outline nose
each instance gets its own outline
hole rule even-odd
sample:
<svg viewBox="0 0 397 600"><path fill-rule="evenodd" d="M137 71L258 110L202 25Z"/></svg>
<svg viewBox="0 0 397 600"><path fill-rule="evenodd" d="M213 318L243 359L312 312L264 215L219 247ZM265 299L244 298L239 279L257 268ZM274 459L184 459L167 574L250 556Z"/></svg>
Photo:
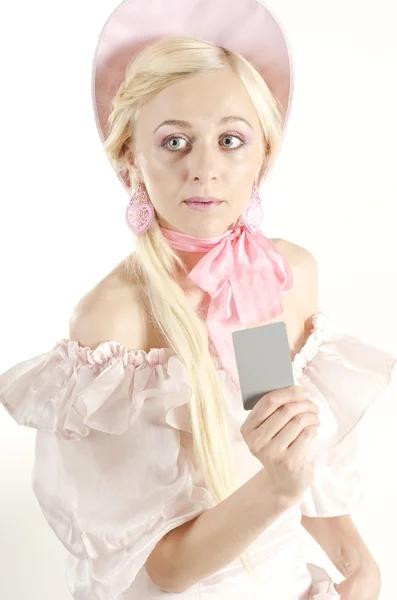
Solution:
<svg viewBox="0 0 397 600"><path fill-rule="evenodd" d="M219 157L216 156L216 151L210 143L196 144L189 154L188 159L188 168L191 181L198 181L204 184L218 178L219 162Z"/></svg>

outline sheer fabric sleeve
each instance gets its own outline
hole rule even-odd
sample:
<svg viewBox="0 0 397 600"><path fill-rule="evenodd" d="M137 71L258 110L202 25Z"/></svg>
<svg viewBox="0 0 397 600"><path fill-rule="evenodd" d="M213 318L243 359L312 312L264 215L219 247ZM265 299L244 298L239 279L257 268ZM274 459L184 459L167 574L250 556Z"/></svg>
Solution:
<svg viewBox="0 0 397 600"><path fill-rule="evenodd" d="M329 316L319 311L313 318L313 329L304 347L294 358L293 365L295 384L307 388L312 394L311 399L319 408L320 424L317 437L312 441L308 455L315 469L314 481L302 497L301 510L303 515L314 517L336 516L348 513L361 502L363 494L360 473L356 459L360 446L360 423L369 408L378 402L382 404L385 397L397 400L397 358L350 335L336 331Z"/></svg>
<svg viewBox="0 0 397 600"><path fill-rule="evenodd" d="M71 594L78 599L106 600L119 598L131 585L151 552L162 537L172 529L188 521L213 505L209 492L192 475L191 463L180 442L179 422L184 422L179 411L185 411L190 393L185 370L175 356L165 357L164 350L157 350L132 352L119 343L105 342L93 350L79 346L77 342L62 340L50 351L16 365L0 376L0 399L5 408L19 424L37 429L32 487L46 520L69 553L67 564L67 577Z"/></svg>

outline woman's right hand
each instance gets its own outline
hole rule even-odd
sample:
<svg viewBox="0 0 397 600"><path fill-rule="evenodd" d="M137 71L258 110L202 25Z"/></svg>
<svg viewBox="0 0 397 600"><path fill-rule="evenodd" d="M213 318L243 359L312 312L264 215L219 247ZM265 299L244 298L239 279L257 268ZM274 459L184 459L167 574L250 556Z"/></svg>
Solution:
<svg viewBox="0 0 397 600"><path fill-rule="evenodd" d="M291 386L283 389L276 390L262 396L251 411L240 429L243 438L252 454L262 463L267 475L267 479L276 494L286 501L288 506L298 501L313 481L314 473L313 467L306 459L307 449L313 439L317 434L317 429L320 422L317 415L318 409L315 404L304 396L306 390L300 386Z"/></svg>

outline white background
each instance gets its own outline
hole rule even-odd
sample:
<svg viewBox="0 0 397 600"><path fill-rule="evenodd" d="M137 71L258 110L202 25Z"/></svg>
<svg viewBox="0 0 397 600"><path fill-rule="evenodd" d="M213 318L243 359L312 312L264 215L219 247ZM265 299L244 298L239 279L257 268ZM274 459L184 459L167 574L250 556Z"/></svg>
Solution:
<svg viewBox="0 0 397 600"><path fill-rule="evenodd" d="M96 129L91 103L91 63L100 29L119 2L108 0L71 0L67 3L22 0L2 6L0 24L2 91L2 160L0 218L1 297L0 326L0 372L27 358L49 350L59 338L68 336L68 317L77 300L133 249L133 237L123 221L128 197L113 172L102 149ZM396 9L393 0L332 0L273 0L268 2L286 31L293 56L295 75L295 93L284 149L271 180L262 191L265 214L263 230L268 237L282 237L307 248L316 256L320 271L320 309L332 315L346 331L397 354L396 217L397 64ZM63 573L65 551L46 523L30 487L35 431L16 425L4 410L0 410L0 561L1 567L0 596L9 600L70 599ZM367 497L352 517L383 572L382 600L396 598L395 554L397 489L393 439L397 413L396 405L388 404L383 417L377 412L368 430L373 446L364 448L363 471ZM313 540L307 536L308 560L324 566L338 582L342 578Z"/></svg>

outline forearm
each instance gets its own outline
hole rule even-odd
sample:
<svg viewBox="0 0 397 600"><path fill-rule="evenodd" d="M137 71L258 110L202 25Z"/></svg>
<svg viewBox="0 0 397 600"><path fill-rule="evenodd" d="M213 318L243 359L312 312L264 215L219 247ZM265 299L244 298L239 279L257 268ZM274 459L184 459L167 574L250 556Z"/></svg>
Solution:
<svg viewBox="0 0 397 600"><path fill-rule="evenodd" d="M155 576L160 581L167 581L167 590L175 593L182 592L200 580L224 568L245 551L273 521L285 511L287 507L280 499L267 488L263 469L222 502L185 524L173 530L163 538L165 543L156 559L157 569L164 569L162 573L149 573L151 577ZM168 575L163 572L168 570Z"/></svg>
<svg viewBox="0 0 397 600"><path fill-rule="evenodd" d="M360 535L352 520L350 515L343 515L341 516L324 518L303 516L301 523L311 536L316 540L339 571L345 577L352 573L364 568L370 568L376 570L377 566L375 561Z"/></svg>

